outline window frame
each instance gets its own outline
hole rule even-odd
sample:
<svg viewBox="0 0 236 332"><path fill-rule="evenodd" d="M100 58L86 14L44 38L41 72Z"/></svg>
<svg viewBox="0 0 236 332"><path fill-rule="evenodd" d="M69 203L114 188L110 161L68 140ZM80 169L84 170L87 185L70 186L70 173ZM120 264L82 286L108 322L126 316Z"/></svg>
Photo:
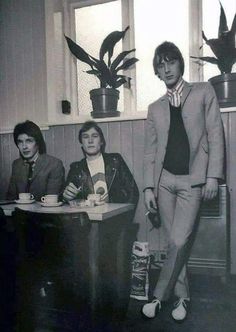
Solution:
<svg viewBox="0 0 236 332"><path fill-rule="evenodd" d="M75 9L86 6L90 6L102 3L111 2L117 0L59 0L55 2L54 0L45 0L46 33L47 65L48 106L48 118L49 124L58 124L81 123L91 119L91 114L79 114L78 104L77 79L77 71L76 64L77 60L73 58L65 41L63 50L64 58L64 99L69 100L71 104L71 113L69 116L61 113L56 101L55 86L53 71L53 34L54 28L53 23L54 13L61 10L62 16L62 24L64 33L75 40ZM189 53L195 56L199 56L201 52L199 48L202 42L201 29L202 31L202 0L189 0ZM97 122L104 122L128 120L146 119L147 115L147 111L137 111L136 102L136 73L135 68L126 73L131 76L131 89L124 88L124 100L125 110L119 117L96 119ZM130 49L135 48L134 42L135 38L133 9L135 0L121 0L122 12L122 29L129 25L130 27L129 34L126 35L123 41L123 49ZM202 67L191 61L189 74L190 76L190 81L199 81L203 79Z"/></svg>

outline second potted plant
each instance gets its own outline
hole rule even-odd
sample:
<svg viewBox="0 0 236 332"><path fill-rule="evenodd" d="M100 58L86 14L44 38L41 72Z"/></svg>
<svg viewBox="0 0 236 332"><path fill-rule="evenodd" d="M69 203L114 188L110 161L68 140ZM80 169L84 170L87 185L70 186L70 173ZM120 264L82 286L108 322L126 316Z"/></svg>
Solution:
<svg viewBox="0 0 236 332"><path fill-rule="evenodd" d="M206 56L198 57L191 56L191 58L199 59L213 64L217 65L221 73L221 75L216 76L209 79L215 90L219 103L221 107L229 107L236 106L236 73L231 73L234 63L236 63L236 13L232 23L231 29L229 30L225 13L224 9L221 3L220 4L221 7L218 34L218 39L208 39L203 31L202 34L203 39L206 43L211 49L215 56L216 57L210 57Z"/></svg>
<svg viewBox="0 0 236 332"><path fill-rule="evenodd" d="M68 46L72 54L79 60L89 65L91 69L85 72L91 75L95 75L100 81L100 88L94 89L90 91L90 99L92 100L93 112L90 113L94 118L119 116L120 112L117 111L117 105L119 97L119 92L118 88L124 84L130 87L130 82L131 78L119 72L128 69L138 61L136 57L127 58L130 53L135 51L135 49L124 51L119 54L113 59L114 47L125 35L129 27L128 27L123 31L112 31L103 41L99 53L99 58L96 58L87 53L81 46L72 41L69 37L65 36Z"/></svg>

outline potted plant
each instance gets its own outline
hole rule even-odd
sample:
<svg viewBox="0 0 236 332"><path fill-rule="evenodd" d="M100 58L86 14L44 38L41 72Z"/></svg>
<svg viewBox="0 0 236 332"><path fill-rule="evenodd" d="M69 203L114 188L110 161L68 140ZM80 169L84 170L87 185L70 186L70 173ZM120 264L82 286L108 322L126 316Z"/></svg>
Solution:
<svg viewBox="0 0 236 332"><path fill-rule="evenodd" d="M224 9L221 3L220 4L221 7L218 34L218 39L208 39L202 30L202 36L207 45L210 47L215 56L215 57L202 56L198 57L191 56L191 58L199 59L213 64L217 65L221 73L221 75L216 76L209 79L214 88L219 101L220 107L227 107L236 106L236 73L231 73L234 63L236 63L236 13L232 23L231 29L229 30L225 13Z"/></svg>
<svg viewBox="0 0 236 332"><path fill-rule="evenodd" d="M124 37L129 27L128 27L123 31L113 31L104 39L101 45L99 53L99 58L96 58L89 54L79 45L72 41L69 37L65 36L68 46L72 54L79 60L89 65L91 69L85 72L91 75L95 75L100 81L100 88L94 89L90 91L90 99L92 100L93 112L90 113L94 118L103 117L110 117L119 116L120 112L117 111L117 105L119 97L119 90L116 89L126 83L129 88L131 78L120 73L121 71L126 70L136 63L138 59L134 57L130 58L127 57L130 53L135 51L135 49L122 52L113 59L114 46Z"/></svg>

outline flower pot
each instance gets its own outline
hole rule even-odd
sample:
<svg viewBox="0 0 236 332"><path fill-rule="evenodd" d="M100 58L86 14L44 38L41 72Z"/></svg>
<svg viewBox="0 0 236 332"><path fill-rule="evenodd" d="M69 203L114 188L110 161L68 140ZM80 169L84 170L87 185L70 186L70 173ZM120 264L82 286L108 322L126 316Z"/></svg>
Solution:
<svg viewBox="0 0 236 332"><path fill-rule="evenodd" d="M214 88L215 91L221 108L230 107L236 106L236 73L227 73L229 74L224 74L213 77L209 79L210 82Z"/></svg>
<svg viewBox="0 0 236 332"><path fill-rule="evenodd" d="M97 89L94 89L90 91L90 98L92 102L93 111L91 113L92 117L94 118L115 117L120 115L120 111L117 111L117 107L119 96L119 91L115 89L109 88L101 88Z"/></svg>

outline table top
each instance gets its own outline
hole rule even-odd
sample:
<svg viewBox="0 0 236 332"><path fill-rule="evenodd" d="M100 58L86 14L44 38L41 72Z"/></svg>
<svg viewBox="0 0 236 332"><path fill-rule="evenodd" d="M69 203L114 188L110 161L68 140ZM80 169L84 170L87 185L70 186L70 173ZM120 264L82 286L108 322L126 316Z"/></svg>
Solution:
<svg viewBox="0 0 236 332"><path fill-rule="evenodd" d="M66 214L80 212L87 212L88 216L90 220L101 221L118 215L123 213L134 209L134 205L129 203L106 203L103 205L92 207L70 207L67 203L61 206L55 207L44 207L38 202L28 204L8 204L0 205L4 211L6 216L11 216L16 207L25 211L28 211L40 213L49 213L53 214L62 213Z"/></svg>

